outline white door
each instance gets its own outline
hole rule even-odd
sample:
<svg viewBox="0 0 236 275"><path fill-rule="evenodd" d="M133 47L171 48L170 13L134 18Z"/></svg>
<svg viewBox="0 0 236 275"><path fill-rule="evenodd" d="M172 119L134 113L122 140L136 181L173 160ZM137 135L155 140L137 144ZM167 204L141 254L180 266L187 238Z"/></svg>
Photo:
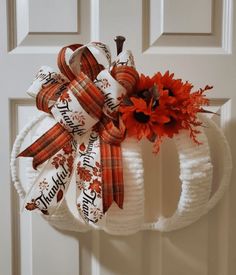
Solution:
<svg viewBox="0 0 236 275"><path fill-rule="evenodd" d="M236 223L235 219L236 203L235 168L232 177L232 183L229 190L220 203L207 215L187 228L169 233L145 231L126 237L115 237L102 232L78 233L63 233L51 227L37 214L20 213L19 201L10 179L9 166L11 146L16 134L35 113L34 103L25 93L40 65L47 65L56 68L56 54L63 45L74 43L85 43L91 40L99 40L110 45L115 56L115 45L113 40L116 35L122 35L126 37L125 47L133 50L138 71L151 75L155 72L169 70L185 80L191 80L196 87L203 87L207 84L214 85L214 90L210 95L214 109L222 116L214 117L225 132L230 143L233 158L236 157L235 141L236 137L236 98L235 94L236 66L236 33L233 27L236 18L232 0L79 0L1 0L0 17L0 70L1 98L0 119L1 130L0 237L0 275L76 275L124 275L236 275ZM176 179L178 163L169 159L173 156L170 147L165 146L157 158L152 180L149 184L145 183L146 201L146 217L148 222L162 214L168 216L174 211L179 196L180 188ZM28 171L21 170L21 174L24 178ZM144 152L146 159L149 153ZM170 169L176 173L169 173Z"/></svg>

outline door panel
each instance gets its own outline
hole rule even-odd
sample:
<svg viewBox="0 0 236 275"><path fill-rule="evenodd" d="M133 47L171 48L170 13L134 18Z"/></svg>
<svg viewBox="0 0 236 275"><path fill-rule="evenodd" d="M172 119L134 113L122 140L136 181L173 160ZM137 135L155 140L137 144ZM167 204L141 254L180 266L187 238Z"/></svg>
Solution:
<svg viewBox="0 0 236 275"><path fill-rule="evenodd" d="M46 54L51 53L57 53L61 46L65 44L78 43L78 41L87 41L91 39L91 24L94 24L90 21L92 10L89 1L67 0L69 1L53 0L48 1L44 0L40 1L34 0L29 1L25 0L9 0L7 4L8 36L8 47L11 53L20 53L24 54L33 53L42 53Z"/></svg>
<svg viewBox="0 0 236 275"><path fill-rule="evenodd" d="M175 54L225 54L230 53L232 41L232 5L230 0L222 0L196 1L192 0L188 1L184 0L177 1L169 0L149 0L143 2L143 50L148 53Z"/></svg>
<svg viewBox="0 0 236 275"><path fill-rule="evenodd" d="M0 275L50 275L55 274L116 275L125 274L176 275L234 275L236 271L235 256L236 252L235 223L234 212L236 208L235 196L236 192L233 182L235 175L234 169L230 189L214 210L189 227L174 232L166 233L147 231L124 237L112 236L102 232L74 233L62 232L51 227L38 215L22 212L19 199L11 183L9 169L11 147L16 134L37 112L33 101L27 97L26 91L39 67L44 64L56 68L56 54L63 45L73 43L86 43L92 40L99 40L110 45L114 57L116 52L113 40L116 35L126 36L125 48L133 50L138 71L151 75L158 71L172 70L177 77L192 81L197 88L210 84L214 85L214 90L208 95L212 98L210 109L220 114L211 116L224 131L230 143L233 158L235 158L236 118L234 83L236 77L235 34L232 29L235 11L232 0L181 0L177 1L171 0L71 0L67 1L57 0L38 1L34 0L1 0L0 18L0 78L2 84L1 129L1 167L2 179L0 197L0 213L1 217L0 230ZM142 146L145 165L145 221L155 221L160 215L170 216L175 210L182 187L177 179L179 173L178 158L172 141L165 141L159 156L152 156L150 144L143 142ZM221 167L220 158L217 154L217 144L211 136L211 149L215 167L213 185L216 190L218 173ZM30 160L24 160L20 167L21 176L26 186L30 184L29 177L33 177L32 170L27 169ZM30 142L35 132L25 142Z"/></svg>

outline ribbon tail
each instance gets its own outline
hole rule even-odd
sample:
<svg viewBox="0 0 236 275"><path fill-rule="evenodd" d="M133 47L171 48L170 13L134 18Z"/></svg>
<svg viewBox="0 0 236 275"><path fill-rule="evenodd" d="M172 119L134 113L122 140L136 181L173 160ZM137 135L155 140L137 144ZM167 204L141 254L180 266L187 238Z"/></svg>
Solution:
<svg viewBox="0 0 236 275"><path fill-rule="evenodd" d="M124 193L123 177L122 166L122 158L121 147L118 145L112 145L104 142L101 137L101 149L102 171L102 184L103 206L103 213L106 213L110 207L114 199L117 204L119 208L123 209Z"/></svg>
<svg viewBox="0 0 236 275"><path fill-rule="evenodd" d="M60 204L63 200L70 184L72 175L74 160L77 146L74 140L67 143L57 154L53 156L43 168L36 179L28 193L25 200L23 206L25 209L30 211L35 210L41 211L44 215L50 215L54 213Z"/></svg>
<svg viewBox="0 0 236 275"><path fill-rule="evenodd" d="M100 148L99 135L98 131L94 130L90 130L84 135L80 141L80 145L78 146L76 162L77 163L76 170L77 199L76 201L78 210L82 218L88 223L93 224L98 223L102 219L103 215L102 189L101 160Z"/></svg>
<svg viewBox="0 0 236 275"><path fill-rule="evenodd" d="M103 211L104 215L107 212L113 201L113 192L112 173L111 153L111 148L110 144L104 142L102 138L100 138L101 161L102 167L102 193L103 207Z"/></svg>
<svg viewBox="0 0 236 275"><path fill-rule="evenodd" d="M58 123L57 123L50 129L39 138L32 144L18 155L17 157L33 157L33 168L36 169L38 165L42 164L43 163L54 155L61 149L69 142L73 139L70 133Z"/></svg>
<svg viewBox="0 0 236 275"><path fill-rule="evenodd" d="M119 208L123 209L124 195L124 189L123 174L122 155L121 146L119 145L109 145L111 146L112 164L112 168L113 188L113 198L114 200L117 204Z"/></svg>

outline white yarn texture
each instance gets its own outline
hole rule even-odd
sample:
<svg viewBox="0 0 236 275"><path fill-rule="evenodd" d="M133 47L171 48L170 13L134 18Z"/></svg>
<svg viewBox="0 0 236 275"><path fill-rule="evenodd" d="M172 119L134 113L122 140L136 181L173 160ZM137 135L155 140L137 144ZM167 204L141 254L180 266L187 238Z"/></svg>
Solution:
<svg viewBox="0 0 236 275"><path fill-rule="evenodd" d="M179 157L180 169L180 179L182 183L182 190L177 208L173 216L168 218L160 217L156 222L148 223L144 223L144 176L141 147L135 140L127 139L122 143L122 148L125 195L124 200L124 210L119 209L114 203L110 208L104 217L103 222L99 225L90 226L83 221L79 216L74 214L68 204L69 202L65 199L58 209L50 216L42 215L44 219L48 221L50 225L62 230L84 232L93 229L103 230L110 234L121 235L128 235L136 232L140 230L148 230L170 231L182 228L194 222L213 208L223 195L229 184L232 167L232 163L230 151L227 141L221 129L210 119L202 114L201 118L205 124L213 131L220 144L219 150L222 154L222 173L219 179L219 187L212 197L210 198L212 183L212 178L213 168L211 162L208 140L203 130L198 139L203 142L201 145L197 145L192 142L187 132L183 131L173 139L176 145ZM27 125L19 134L14 144L11 159L11 167L12 179L19 196L23 199L25 196L25 190L18 177L17 164L16 157L19 153L22 142L34 125L44 120L47 115L42 114ZM29 167L33 174L33 169Z"/></svg>
<svg viewBox="0 0 236 275"><path fill-rule="evenodd" d="M176 211L171 218L160 217L156 223L148 223L143 226L144 229L150 229L162 231L170 231L184 227L199 219L204 211L205 206L209 199L211 191L211 187L213 172L213 168L211 161L209 147L207 138L203 131L200 135L199 133L198 140L203 143L199 146L194 144L190 138L186 138L186 133L181 131L174 139L178 151L180 166L180 175L179 177L182 183L181 189L182 188L180 197Z"/></svg>

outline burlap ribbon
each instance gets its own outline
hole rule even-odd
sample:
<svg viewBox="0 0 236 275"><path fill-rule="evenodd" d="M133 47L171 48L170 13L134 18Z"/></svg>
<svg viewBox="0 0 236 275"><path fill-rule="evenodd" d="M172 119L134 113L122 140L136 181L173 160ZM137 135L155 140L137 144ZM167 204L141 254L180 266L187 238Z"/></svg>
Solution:
<svg viewBox="0 0 236 275"><path fill-rule="evenodd" d="M35 169L41 164L47 161L28 194L24 205L26 209L31 210L37 209L46 214L52 214L63 199L74 173L78 189L77 205L82 217L88 222L96 223L101 219L114 200L120 208L123 208L124 194L124 185L123 180L121 143L124 139L125 129L119 118L118 109L122 96L133 91L138 79L138 74L134 67L133 55L128 51L122 52L112 64L109 48L103 43L93 42L87 45L71 45L63 48L58 55L58 66L61 73L56 73L53 69L44 66L40 70L28 91L31 96L35 96L37 108L42 111L51 114L56 124L46 132L31 145L18 155L25 157L33 157L33 165ZM103 53L108 62L107 68L98 63L88 47L94 47ZM67 66L65 55L68 48L74 51Z"/></svg>

